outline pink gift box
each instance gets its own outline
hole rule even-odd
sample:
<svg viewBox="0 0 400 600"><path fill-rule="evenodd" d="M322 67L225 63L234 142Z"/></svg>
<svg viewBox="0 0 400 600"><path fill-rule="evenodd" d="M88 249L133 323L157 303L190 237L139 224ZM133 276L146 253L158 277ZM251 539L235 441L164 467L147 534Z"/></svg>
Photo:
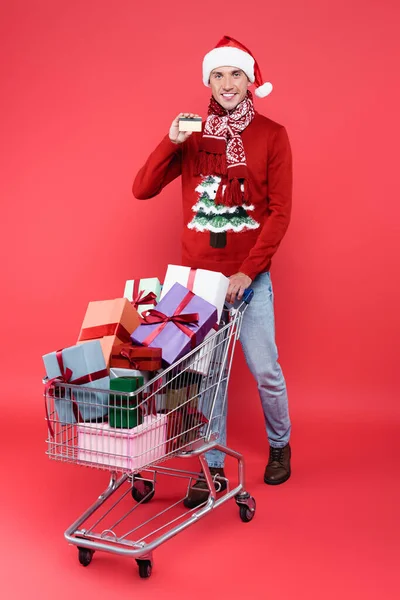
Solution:
<svg viewBox="0 0 400 600"><path fill-rule="evenodd" d="M129 471L138 470L156 461L164 456L166 452L167 416L161 414L156 416L152 415L145 416L142 424L131 429L119 429L111 428L108 423L87 423L78 425L78 460L87 463L98 464Z"/></svg>

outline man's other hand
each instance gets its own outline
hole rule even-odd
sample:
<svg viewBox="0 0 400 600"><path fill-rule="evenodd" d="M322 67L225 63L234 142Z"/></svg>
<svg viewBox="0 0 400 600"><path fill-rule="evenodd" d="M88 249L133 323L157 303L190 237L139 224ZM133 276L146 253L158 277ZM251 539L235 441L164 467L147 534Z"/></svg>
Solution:
<svg viewBox="0 0 400 600"><path fill-rule="evenodd" d="M187 131L185 132L179 131L179 118L183 117L187 118L200 117L200 115L192 113L180 113L174 120L171 125L169 132L169 137L172 143L179 144L185 142L190 136L194 132Z"/></svg>
<svg viewBox="0 0 400 600"><path fill-rule="evenodd" d="M229 285L226 297L226 301L231 304L235 304L236 299L241 300L243 296L244 291L251 285L252 281L248 276L243 273L239 273L232 275L229 279Z"/></svg>

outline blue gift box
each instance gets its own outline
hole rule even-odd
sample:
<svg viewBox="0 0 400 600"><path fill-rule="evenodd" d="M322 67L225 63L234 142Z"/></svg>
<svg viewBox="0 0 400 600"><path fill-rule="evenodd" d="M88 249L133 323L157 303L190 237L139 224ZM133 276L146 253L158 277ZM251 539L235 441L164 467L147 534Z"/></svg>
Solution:
<svg viewBox="0 0 400 600"><path fill-rule="evenodd" d="M57 385L57 381L53 382L55 386L54 395L56 412L61 423L70 424L77 422L76 415L78 411L82 421L93 421L100 420L108 414L109 392L109 378L101 345L99 340L93 340L44 355L43 360L48 379L59 378L63 379L60 366L60 359L65 372L69 369L66 383L80 385L79 380L83 380L82 388L92 388L108 390L103 394L97 391L92 393L89 389L74 389L71 398L71 390ZM103 371L106 375L91 381L85 382L85 376L96 374L101 375Z"/></svg>

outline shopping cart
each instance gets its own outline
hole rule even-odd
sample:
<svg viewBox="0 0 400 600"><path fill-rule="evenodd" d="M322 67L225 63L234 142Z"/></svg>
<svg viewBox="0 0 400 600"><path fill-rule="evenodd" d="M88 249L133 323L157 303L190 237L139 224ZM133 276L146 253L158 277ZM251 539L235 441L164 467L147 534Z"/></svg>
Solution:
<svg viewBox="0 0 400 600"><path fill-rule="evenodd" d="M243 458L240 453L218 443L221 421L225 415L226 390L230 374L235 346L239 336L244 313L254 293L248 289L239 305L225 310L218 331L208 336L203 343L183 358L153 377L137 390L127 393L86 387L44 379L46 415L48 430L47 453L51 459L110 471L111 475L108 487L86 511L65 532L66 541L78 547L79 562L84 566L89 565L96 550L110 552L135 558L142 578L151 576L153 550L233 497L238 505L241 521L248 522L254 518L256 503L244 487L245 472ZM172 504L150 516L147 504L154 496L156 486L163 477L174 477L184 484L184 498L173 498ZM228 479L212 475L206 461L205 452L216 449L235 459L238 465L237 484L231 489ZM209 490L208 501L193 509L184 509L182 502L199 476L203 478ZM161 464L175 457L183 459L198 457L202 473L178 469ZM110 427L120 415L129 421L129 429ZM136 512L140 505L146 516L145 520L135 521Z"/></svg>

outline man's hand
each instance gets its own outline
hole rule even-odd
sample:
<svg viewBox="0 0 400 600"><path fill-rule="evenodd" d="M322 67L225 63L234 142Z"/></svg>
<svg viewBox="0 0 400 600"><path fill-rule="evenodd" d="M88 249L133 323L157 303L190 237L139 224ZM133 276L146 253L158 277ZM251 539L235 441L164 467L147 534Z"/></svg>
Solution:
<svg viewBox="0 0 400 600"><path fill-rule="evenodd" d="M182 117L191 118L201 116L193 113L180 113L174 120L171 125L169 132L169 138L173 143L178 144L185 142L190 136L193 132L188 132L190 131L185 132L179 131L179 119Z"/></svg>
<svg viewBox="0 0 400 600"><path fill-rule="evenodd" d="M241 300L243 296L244 290L251 286L252 280L248 276L243 273L238 273L233 275L229 278L230 282L226 297L226 301L231 304L235 303L236 299Z"/></svg>

